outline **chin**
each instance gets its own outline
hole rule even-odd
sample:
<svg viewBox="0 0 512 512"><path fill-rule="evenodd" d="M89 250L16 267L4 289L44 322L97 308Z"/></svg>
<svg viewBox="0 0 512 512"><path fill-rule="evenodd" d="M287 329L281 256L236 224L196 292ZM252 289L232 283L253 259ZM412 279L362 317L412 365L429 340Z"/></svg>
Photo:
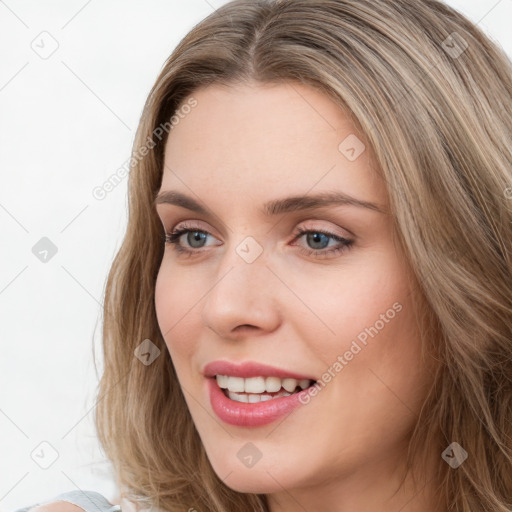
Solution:
<svg viewBox="0 0 512 512"><path fill-rule="evenodd" d="M218 477L230 488L235 491L243 493L264 494L279 492L283 490L303 485L308 477L291 471L298 468L294 464L291 466L285 462L280 463L278 460L266 461L263 458L251 467L245 467L237 456L237 450L226 456L226 452L212 458L208 455L211 464Z"/></svg>
<svg viewBox="0 0 512 512"><path fill-rule="evenodd" d="M238 471L233 470L231 474L227 473L217 474L224 482L228 487L237 492L243 493L260 494L268 494L278 492L290 487L291 482L282 480L281 475L276 475L272 472L268 473L263 470L255 474L252 470Z"/></svg>

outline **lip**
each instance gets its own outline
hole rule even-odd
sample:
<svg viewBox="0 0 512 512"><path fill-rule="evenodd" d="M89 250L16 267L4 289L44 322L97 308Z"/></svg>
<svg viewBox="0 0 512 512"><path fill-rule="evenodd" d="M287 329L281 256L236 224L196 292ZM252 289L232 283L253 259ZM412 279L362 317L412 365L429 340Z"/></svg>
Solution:
<svg viewBox="0 0 512 512"><path fill-rule="evenodd" d="M203 370L203 375L208 378L216 377L214 375L225 375L246 378L262 376L263 377L270 377L274 376L282 379L287 378L293 378L299 380L306 379L316 381L317 378L307 375L303 375L293 372L275 367L252 361L240 363L234 363L224 360L219 360L208 363Z"/></svg>
<svg viewBox="0 0 512 512"><path fill-rule="evenodd" d="M309 388L288 396L257 403L249 403L239 402L229 399L224 393L218 385L215 378L208 378L207 383L210 402L213 410L220 420L228 424L241 427L255 427L267 425L289 414L303 403L300 396L305 396L308 392Z"/></svg>
<svg viewBox="0 0 512 512"><path fill-rule="evenodd" d="M262 402L254 403L237 402L228 398L216 382L215 375L225 375L246 378L261 376L266 377L274 376L282 379L289 378L300 380L306 379L316 381L315 378L275 367L251 361L236 364L228 361L219 360L207 364L203 370L203 374L207 379L207 385L210 402L214 413L224 422L231 425L243 427L255 427L267 425L289 414L303 403L300 399L308 394L309 388L300 391L289 396L276 398Z"/></svg>

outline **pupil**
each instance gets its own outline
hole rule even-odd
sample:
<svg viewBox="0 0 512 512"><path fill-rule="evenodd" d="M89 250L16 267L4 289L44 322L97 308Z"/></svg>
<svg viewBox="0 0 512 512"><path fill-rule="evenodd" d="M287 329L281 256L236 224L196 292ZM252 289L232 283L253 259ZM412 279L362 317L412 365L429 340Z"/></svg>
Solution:
<svg viewBox="0 0 512 512"><path fill-rule="evenodd" d="M314 233L308 235L308 243L311 242L314 244L319 243L323 236L323 240L327 242L327 244L322 246L323 247L314 247L312 248L320 249L324 248L328 243L328 236L322 233Z"/></svg>
<svg viewBox="0 0 512 512"><path fill-rule="evenodd" d="M197 232L189 232L187 238L188 238L187 243L189 243L191 247L198 248L196 247L201 247L201 245L197 246L195 246L193 242L200 242L205 240L206 235L205 233Z"/></svg>

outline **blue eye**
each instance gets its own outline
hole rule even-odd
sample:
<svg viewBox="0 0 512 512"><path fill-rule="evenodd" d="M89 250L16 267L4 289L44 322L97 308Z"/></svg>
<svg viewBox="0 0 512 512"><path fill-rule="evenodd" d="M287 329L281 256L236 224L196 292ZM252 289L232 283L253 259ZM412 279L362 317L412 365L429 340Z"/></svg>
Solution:
<svg viewBox="0 0 512 512"><path fill-rule="evenodd" d="M304 237L310 248L300 247L300 252L309 256L320 258L324 258L328 255L336 254L347 249L353 244L353 240L350 240L331 233L315 229L307 230L300 227L295 233L294 242ZM195 253L204 252L199 250L205 247L205 243L210 233L200 229L189 226L184 226L183 228L175 230L171 233L164 234L164 242L168 244L172 244L177 253L190 256ZM180 239L184 237L188 246L183 246ZM328 247L331 240L337 243L334 246Z"/></svg>
<svg viewBox="0 0 512 512"><path fill-rule="evenodd" d="M165 234L164 239L165 243L172 244L177 252L182 254L186 253L190 255L205 246L203 243L206 239L206 237L210 234L205 231L199 229L185 228L176 230L169 234ZM186 234L186 238L187 244L190 244L190 249L184 246L180 243L180 239Z"/></svg>
<svg viewBox="0 0 512 512"><path fill-rule="evenodd" d="M328 255L337 254L349 248L353 243L353 241L325 231L314 229L308 229L298 228L295 235L294 241L304 237L307 243L313 245L312 249L299 248L301 252L309 256L313 256L319 258L324 258ZM329 240L337 241L337 245L331 246L329 249Z"/></svg>

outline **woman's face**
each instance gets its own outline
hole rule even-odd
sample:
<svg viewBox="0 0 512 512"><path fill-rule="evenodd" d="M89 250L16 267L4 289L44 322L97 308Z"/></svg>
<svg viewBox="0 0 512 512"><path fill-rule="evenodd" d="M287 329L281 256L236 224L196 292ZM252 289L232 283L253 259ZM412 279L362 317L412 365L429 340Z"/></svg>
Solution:
<svg viewBox="0 0 512 512"><path fill-rule="evenodd" d="M369 146L353 124L326 95L299 83L274 85L209 86L193 93L198 104L173 127L168 139L160 194L172 191L188 197L186 202L169 196L156 206L166 232L189 229L166 247L156 283L156 309L159 322L192 417L216 474L230 487L241 492L280 493L285 489L343 489L341 482L362 493L369 482L378 487L382 478L391 478L405 454L406 441L431 380L420 358L419 336L412 314L411 294L404 256L394 243L384 181L378 175ZM323 201L327 194L345 195L354 201Z"/></svg>

